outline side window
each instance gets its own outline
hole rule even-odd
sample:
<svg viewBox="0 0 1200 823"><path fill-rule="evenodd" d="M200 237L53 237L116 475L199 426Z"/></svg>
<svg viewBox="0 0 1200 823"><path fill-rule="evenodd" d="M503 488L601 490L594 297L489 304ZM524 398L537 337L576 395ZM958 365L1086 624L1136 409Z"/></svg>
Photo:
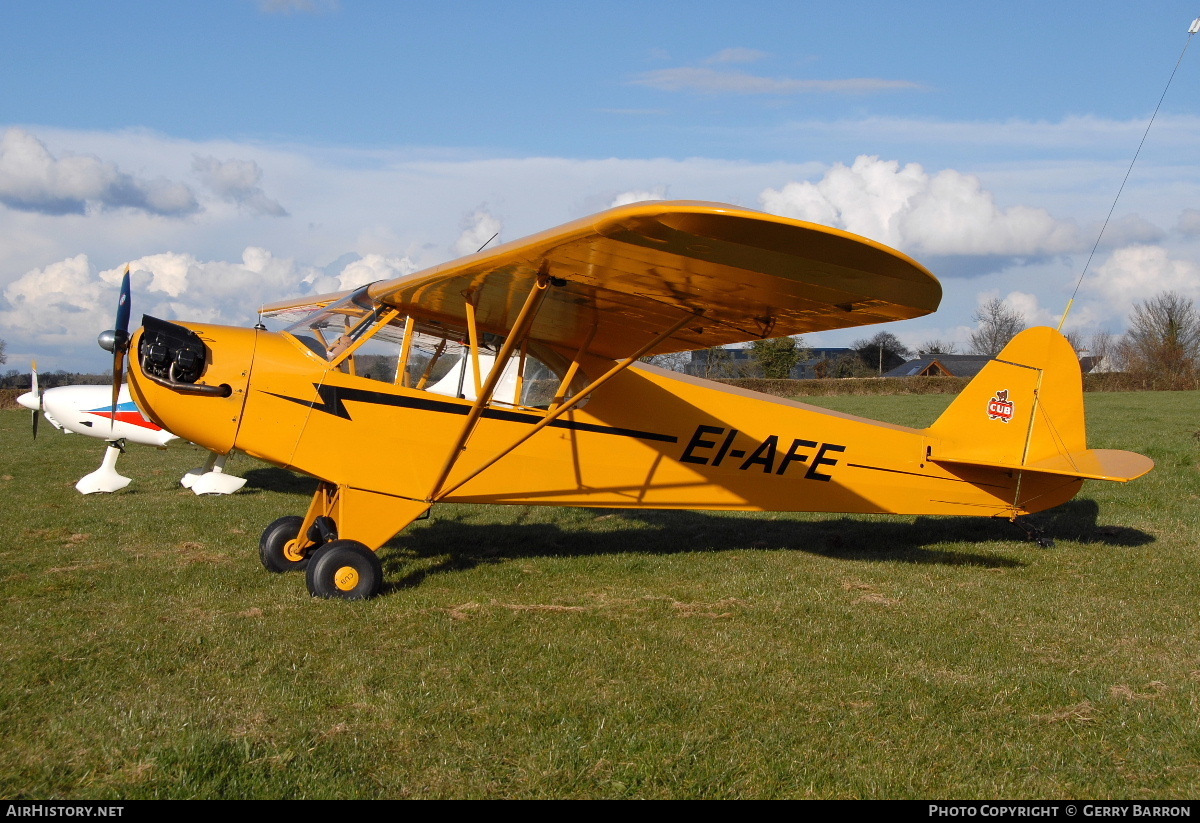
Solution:
<svg viewBox="0 0 1200 823"><path fill-rule="evenodd" d="M398 383L401 375L399 362L403 347L404 331L404 322L402 317L389 323L383 324L366 339L341 366L342 370L355 375L387 383Z"/></svg>
<svg viewBox="0 0 1200 823"><path fill-rule="evenodd" d="M528 407L546 409L552 405L562 380L562 376L556 373L533 352L526 352L524 367L521 373L521 382L520 405ZM572 393L568 392L567 397Z"/></svg>
<svg viewBox="0 0 1200 823"><path fill-rule="evenodd" d="M404 386L453 397L467 397L466 392L471 391L469 399L473 399L473 377L469 362L469 349L465 330L451 328L431 323L421 323L416 326L404 373Z"/></svg>
<svg viewBox="0 0 1200 823"><path fill-rule="evenodd" d="M492 395L491 405L518 408L548 409L554 402L570 364L563 358L533 342L515 353L503 364L497 364L497 357L504 341L498 335L482 334L477 357L472 358L466 330L425 321L414 324L416 329L408 354L403 386L470 401L477 399L475 365L477 358L480 388L495 368L503 368ZM582 385L578 375L560 401L568 398Z"/></svg>

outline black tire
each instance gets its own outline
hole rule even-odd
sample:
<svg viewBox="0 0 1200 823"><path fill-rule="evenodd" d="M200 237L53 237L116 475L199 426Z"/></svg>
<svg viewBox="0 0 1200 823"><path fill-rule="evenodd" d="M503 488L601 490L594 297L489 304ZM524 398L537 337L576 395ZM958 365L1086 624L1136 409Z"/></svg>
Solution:
<svg viewBox="0 0 1200 823"><path fill-rule="evenodd" d="M303 570L308 566L310 558L306 556L298 560L291 559L285 552L287 544L298 538L300 528L304 520L302 516L291 515L280 518L271 523L264 531L260 539L260 560L268 572L279 573Z"/></svg>
<svg viewBox="0 0 1200 823"><path fill-rule="evenodd" d="M376 553L363 544L352 540L335 540L319 548L312 556L306 571L306 580L309 593L315 597L355 600L371 598L379 594L382 587L383 575L382 565Z"/></svg>

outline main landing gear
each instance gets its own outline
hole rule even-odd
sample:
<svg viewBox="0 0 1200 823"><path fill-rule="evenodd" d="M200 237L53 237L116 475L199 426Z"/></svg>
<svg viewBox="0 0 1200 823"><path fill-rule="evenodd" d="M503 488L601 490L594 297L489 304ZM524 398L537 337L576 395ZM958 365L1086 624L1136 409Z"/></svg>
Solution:
<svg viewBox="0 0 1200 823"><path fill-rule="evenodd" d="M382 565L372 546L381 545L397 532L427 511L429 503L321 483L305 516L291 515L277 519L264 530L260 539L260 558L264 568L273 573L304 570L309 593L315 597L355 600L374 597L382 591L383 577ZM362 540L346 539L349 533Z"/></svg>
<svg viewBox="0 0 1200 823"><path fill-rule="evenodd" d="M260 539L260 560L268 572L277 573L305 570L308 590L313 597L348 599L364 599L376 596L382 588L383 576L382 565L376 553L363 544L353 540L334 539L328 542L316 542L304 547L305 542L298 539L304 517L292 515L279 518L265 529Z"/></svg>

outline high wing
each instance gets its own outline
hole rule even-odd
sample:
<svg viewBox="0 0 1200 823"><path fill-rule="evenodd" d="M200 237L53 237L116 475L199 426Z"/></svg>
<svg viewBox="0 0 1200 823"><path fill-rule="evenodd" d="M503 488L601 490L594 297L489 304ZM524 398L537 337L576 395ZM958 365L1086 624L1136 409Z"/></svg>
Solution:
<svg viewBox="0 0 1200 823"><path fill-rule="evenodd" d="M769 338L920 317L935 310L941 300L941 285L929 271L903 254L847 232L718 203L687 201L652 201L619 207L420 272L373 284L368 292L373 299L407 313L462 326L471 302L479 329L503 335L510 330L525 298L538 279L551 284L528 334L529 338L571 351L582 349L614 360L623 357L690 314L696 317L655 347L654 353L684 351ZM265 314L324 304L340 294L267 305Z"/></svg>

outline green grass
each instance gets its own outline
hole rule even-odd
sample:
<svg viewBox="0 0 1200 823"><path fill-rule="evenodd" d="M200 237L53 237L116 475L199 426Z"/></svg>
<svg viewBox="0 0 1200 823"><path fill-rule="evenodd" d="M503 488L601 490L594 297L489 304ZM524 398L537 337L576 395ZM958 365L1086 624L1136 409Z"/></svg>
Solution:
<svg viewBox="0 0 1200 823"><path fill-rule="evenodd" d="M0 740L0 798L662 797L1189 798L1200 795L1200 609L1197 605L1197 393L1088 394L1092 446L1139 450L1159 462L1155 473L1128 485L1089 483L1076 501L1035 518L1058 543L1039 549L1010 524L972 519L614 511L473 506L443 506L380 551L389 583L383 597L361 604L312 600L301 576L266 574L256 556L258 532L280 514L303 512L313 483L240 457L229 468L250 478L246 490L230 498L197 498L177 485L181 472L203 461L200 450L130 448L120 467L135 483L121 494L81 497L72 484L101 460L99 442L50 433L29 441L27 412L0 412L0 489L9 511L0 540ZM911 425L927 425L950 396L807 398L828 407Z"/></svg>

